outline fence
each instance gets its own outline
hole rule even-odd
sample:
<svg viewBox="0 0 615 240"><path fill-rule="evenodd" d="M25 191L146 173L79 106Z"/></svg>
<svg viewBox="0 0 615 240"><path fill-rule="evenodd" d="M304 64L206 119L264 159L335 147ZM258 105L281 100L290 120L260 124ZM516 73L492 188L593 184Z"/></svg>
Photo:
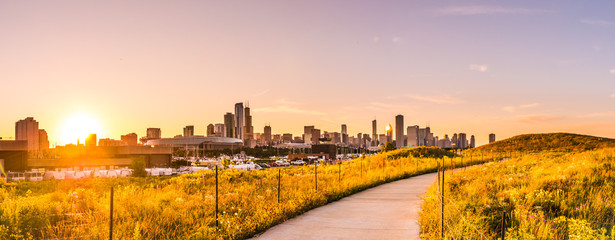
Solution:
<svg viewBox="0 0 615 240"><path fill-rule="evenodd" d="M11 226L3 232L7 236L25 237L30 236L39 239L70 239L181 238L185 239L222 238L239 239L249 237L287 219L313 208L380 184L429 172L434 172L441 168L449 169L481 163L488 159L475 157L468 159L461 157L437 159L425 158L398 158L383 154L374 157L360 158L349 161L323 165L275 168L250 172L228 169L218 169L174 177L110 179L88 179L84 181L54 181L28 184L57 184L54 192L35 196L20 197L1 203L3 208L12 209L13 213L8 215L4 212L0 214L0 224ZM82 216L65 220L54 218L49 212L57 211L63 216ZM38 205L48 200L59 202L60 206ZM55 196L71 191L77 193L71 201L69 196ZM37 217L32 212L44 213Z"/></svg>

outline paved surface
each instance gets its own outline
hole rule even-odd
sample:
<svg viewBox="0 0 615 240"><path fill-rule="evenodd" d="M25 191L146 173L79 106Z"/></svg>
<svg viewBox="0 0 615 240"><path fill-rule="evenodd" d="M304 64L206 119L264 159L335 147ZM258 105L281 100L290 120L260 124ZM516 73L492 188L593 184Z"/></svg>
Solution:
<svg viewBox="0 0 615 240"><path fill-rule="evenodd" d="M421 198L426 192L428 187L436 181L437 173L432 173L393 182L369 189L307 212L270 229L253 239L291 240L296 239L412 239L418 239L420 229L418 223Z"/></svg>

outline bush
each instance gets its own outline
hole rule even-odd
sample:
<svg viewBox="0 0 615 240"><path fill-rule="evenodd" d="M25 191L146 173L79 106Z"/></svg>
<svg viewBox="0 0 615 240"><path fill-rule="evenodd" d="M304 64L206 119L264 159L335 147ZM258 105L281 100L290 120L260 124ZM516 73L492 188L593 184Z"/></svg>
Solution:
<svg viewBox="0 0 615 240"><path fill-rule="evenodd" d="M145 169L146 168L146 164L144 159L142 158L134 158L132 162L131 168L133 169L133 176L136 177L146 177L147 175L147 173Z"/></svg>

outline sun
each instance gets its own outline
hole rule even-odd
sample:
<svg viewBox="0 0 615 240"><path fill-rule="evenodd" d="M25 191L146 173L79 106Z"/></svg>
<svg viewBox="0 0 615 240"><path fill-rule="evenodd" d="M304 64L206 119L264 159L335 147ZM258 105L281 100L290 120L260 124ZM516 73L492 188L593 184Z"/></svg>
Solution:
<svg viewBox="0 0 615 240"><path fill-rule="evenodd" d="M81 113L68 117L63 123L61 135L61 142L64 144L74 143L75 144L79 141L82 145L89 134L97 134L99 138L102 132L102 127L99 120L95 118L90 115Z"/></svg>

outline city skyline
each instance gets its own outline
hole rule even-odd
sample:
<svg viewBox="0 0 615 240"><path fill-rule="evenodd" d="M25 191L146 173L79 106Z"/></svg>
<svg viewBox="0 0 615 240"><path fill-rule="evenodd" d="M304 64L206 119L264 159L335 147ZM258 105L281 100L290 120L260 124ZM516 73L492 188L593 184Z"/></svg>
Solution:
<svg viewBox="0 0 615 240"><path fill-rule="evenodd" d="M5 90L0 98L3 103L0 138L14 138L14 122L32 116L47 132L50 142L61 144L65 129L83 121L93 123L84 130L96 133L98 138L118 138L133 131L142 137L149 127L161 128L165 138L180 135L184 126L195 125L195 134L205 135L207 124L224 123L223 113L234 112L233 103L250 100L255 132L261 132L266 123L270 123L274 132L301 135L304 126L313 126L324 131L338 131L340 124L346 124L350 135L371 132L371 120L378 119L380 135L387 124L394 124L396 114L403 114L405 125L434 126L436 136L462 132L475 134L477 145L486 144L492 131L501 139L524 133L569 132L615 138L615 50L615 21L612 2L604 1L585 4L572 1L516 2L489 2L471 1L450 3L418 2L372 3L368 2L232 3L201 2L169 3L41 3L4 2L0 8L0 25L4 30L0 76Z"/></svg>

